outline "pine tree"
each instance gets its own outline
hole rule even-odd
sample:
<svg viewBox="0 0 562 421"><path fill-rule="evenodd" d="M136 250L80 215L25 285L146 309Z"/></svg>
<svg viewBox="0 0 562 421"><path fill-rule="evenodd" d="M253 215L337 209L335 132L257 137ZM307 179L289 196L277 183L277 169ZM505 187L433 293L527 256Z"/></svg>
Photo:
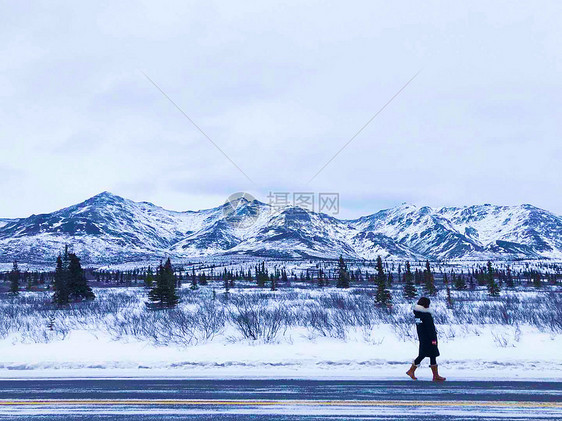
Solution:
<svg viewBox="0 0 562 421"><path fill-rule="evenodd" d="M490 277L488 272L486 272L481 268L477 274L476 275L477 282L479 286L485 286L490 284Z"/></svg>
<svg viewBox="0 0 562 421"><path fill-rule="evenodd" d="M434 295L437 293L437 289L436 289L434 280L434 276L431 270L430 264L428 260L426 260L426 268L424 271L424 288L425 292L429 295Z"/></svg>
<svg viewBox="0 0 562 421"><path fill-rule="evenodd" d="M453 304L451 293L451 291L448 278L446 273L444 273L443 277L443 281L446 287L447 300L447 304L448 308L452 308Z"/></svg>
<svg viewBox="0 0 562 421"><path fill-rule="evenodd" d="M196 290L199 288L198 285L198 279L202 276L199 274L200 275L195 275L195 271L194 273L193 271L192 282L190 286L191 291L192 290Z"/></svg>
<svg viewBox="0 0 562 421"><path fill-rule="evenodd" d="M379 305L390 305L392 297L390 292L387 288L387 278L384 271L382 260L380 256L378 256L376 266L377 274L375 280L377 288L375 299L375 303Z"/></svg>
<svg viewBox="0 0 562 421"><path fill-rule="evenodd" d="M487 284L488 292L490 296L499 296L500 292L500 288L498 284L495 282L494 275L494 270L491 261L488 261L487 264L487 274L486 272Z"/></svg>
<svg viewBox="0 0 562 421"><path fill-rule="evenodd" d="M286 270L284 267L282 270L281 276L281 280L285 286L289 284L289 280L287 275Z"/></svg>
<svg viewBox="0 0 562 421"><path fill-rule="evenodd" d="M226 268L224 270L223 277L223 281L226 294L228 294L230 289L229 274Z"/></svg>
<svg viewBox="0 0 562 421"><path fill-rule="evenodd" d="M32 288L33 284L33 280L32 275L27 272L29 271L25 271L23 277L26 284L26 290L30 291ZM19 283L18 285L18 290L19 288Z"/></svg>
<svg viewBox="0 0 562 421"><path fill-rule="evenodd" d="M162 261L156 270L156 273L154 282L154 286L152 288L149 292L149 299L155 304L159 306L163 307L166 300L166 292L167 286L162 275L163 270L163 266Z"/></svg>
<svg viewBox="0 0 562 421"><path fill-rule="evenodd" d="M65 247L64 253L59 255L57 258L53 288L54 286L53 302L59 306L68 305L70 296L68 285L69 285L69 259L68 247Z"/></svg>
<svg viewBox="0 0 562 421"><path fill-rule="evenodd" d="M162 308L164 307L171 308L176 306L179 301L179 298L176 294L176 280L170 259L168 258L164 265L160 264L155 279L155 285L149 293L149 299L157 306Z"/></svg>
<svg viewBox="0 0 562 421"><path fill-rule="evenodd" d="M408 260L405 264L404 283L403 291L404 297L408 300L413 300L417 295L417 290L413 280L413 275L411 271L410 263Z"/></svg>
<svg viewBox="0 0 562 421"><path fill-rule="evenodd" d="M8 275L8 279L10 284L10 293L13 295L18 295L19 293L19 283L21 275L21 273L18 267L17 261L13 261L13 267L11 271Z"/></svg>
<svg viewBox="0 0 562 421"><path fill-rule="evenodd" d="M422 285L423 278L423 274L421 272L417 267L414 273L414 277L415 283L417 285Z"/></svg>
<svg viewBox="0 0 562 421"><path fill-rule="evenodd" d="M318 272L318 286L322 288L323 287L325 286L324 278L324 274L323 269L320 268Z"/></svg>
<svg viewBox="0 0 562 421"><path fill-rule="evenodd" d="M74 301L86 299L87 300L91 300L95 299L95 296L88 284L83 270L81 266L80 260L75 253L69 253L68 256L69 260L68 269L68 288L69 298Z"/></svg>
<svg viewBox="0 0 562 421"><path fill-rule="evenodd" d="M514 286L513 276L511 270L511 269L508 265L507 271L506 282L506 286L509 288L513 288Z"/></svg>
<svg viewBox="0 0 562 421"><path fill-rule="evenodd" d="M207 277L207 276L203 271L200 275L199 280L199 285L201 285L203 286L208 284Z"/></svg>
<svg viewBox="0 0 562 421"><path fill-rule="evenodd" d="M277 284L276 286L277 278L275 274L272 274L271 277L271 291L276 291L277 289Z"/></svg>
<svg viewBox="0 0 562 421"><path fill-rule="evenodd" d="M533 281L533 286L536 288L541 288L542 285L541 280L542 277L540 272L538 271L537 271L532 275Z"/></svg>
<svg viewBox="0 0 562 421"><path fill-rule="evenodd" d="M177 280L169 257L164 264L164 270L163 274L165 278L168 285L167 296L167 307L174 307L179 303L179 298L176 293Z"/></svg>
<svg viewBox="0 0 562 421"><path fill-rule="evenodd" d="M146 273L144 282L146 288L152 288L154 281L154 275L151 267L149 266Z"/></svg>
<svg viewBox="0 0 562 421"><path fill-rule="evenodd" d="M268 272L265 267L265 261L264 263L263 261L261 265L257 265L255 269L256 273L256 279L258 287L265 287L266 283L268 282L269 278Z"/></svg>
<svg viewBox="0 0 562 421"><path fill-rule="evenodd" d="M453 278L453 284L455 289L458 290L465 290L467 287L464 277L461 273L461 275L456 275L454 272L452 276Z"/></svg>
<svg viewBox="0 0 562 421"><path fill-rule="evenodd" d="M335 285L339 288L349 288L350 284L350 278L349 273L347 269L347 266L341 254L338 263L338 276L337 285Z"/></svg>

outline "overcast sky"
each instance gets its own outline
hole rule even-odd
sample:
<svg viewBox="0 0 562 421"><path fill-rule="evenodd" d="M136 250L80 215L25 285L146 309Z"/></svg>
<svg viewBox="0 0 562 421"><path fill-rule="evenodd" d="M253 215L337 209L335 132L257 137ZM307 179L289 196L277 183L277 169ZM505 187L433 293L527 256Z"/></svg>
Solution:
<svg viewBox="0 0 562 421"><path fill-rule="evenodd" d="M233 192L248 191L265 202L268 191L340 192L343 217L354 217L405 202L428 206L530 203L562 215L562 2L473 2L469 5L449 2L327 1L204 1L114 2L0 1L0 217L21 217L51 211L73 204L105 190L139 201L146 200L176 211L218 206ZM419 75L310 183L306 183L366 122L421 69ZM143 76L143 71L250 177L252 183L230 162Z"/></svg>

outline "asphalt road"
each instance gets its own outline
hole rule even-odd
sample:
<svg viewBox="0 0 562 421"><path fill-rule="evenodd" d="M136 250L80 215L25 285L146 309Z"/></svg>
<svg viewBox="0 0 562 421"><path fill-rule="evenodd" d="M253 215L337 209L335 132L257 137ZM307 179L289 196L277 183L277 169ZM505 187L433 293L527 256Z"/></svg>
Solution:
<svg viewBox="0 0 562 421"><path fill-rule="evenodd" d="M434 420L562 419L562 382L447 382L440 384L424 381L322 381L300 380L150 380L135 379L98 380L0 380L0 420L160 420L311 420L369 420L373 419Z"/></svg>

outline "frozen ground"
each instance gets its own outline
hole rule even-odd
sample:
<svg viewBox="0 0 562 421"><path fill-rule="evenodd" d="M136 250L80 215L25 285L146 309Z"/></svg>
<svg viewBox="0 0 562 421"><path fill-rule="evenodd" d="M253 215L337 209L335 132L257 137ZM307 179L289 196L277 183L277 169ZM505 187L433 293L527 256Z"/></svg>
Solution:
<svg viewBox="0 0 562 421"><path fill-rule="evenodd" d="M211 286L196 290L182 289L182 303L178 310L159 312L149 311L144 307L145 291L140 288L95 290L98 297L94 303L79 304L68 310L52 310L48 304L49 296L45 293L23 293L19 298L2 300L1 307L3 323L0 331L0 378L59 377L163 377L194 378L285 378L402 379L407 366L416 355L417 346L409 302L396 302L391 311L376 309L367 290L293 290L272 292L254 289L233 290L227 297L220 291L213 298ZM435 317L439 333L441 356L439 360L442 373L450 379L562 380L562 335L557 317L559 309L559 291L545 290L503 292L499 299L489 300L483 291L454 292L452 309L440 298L435 299ZM426 360L419 372L419 379L430 379L430 371Z"/></svg>

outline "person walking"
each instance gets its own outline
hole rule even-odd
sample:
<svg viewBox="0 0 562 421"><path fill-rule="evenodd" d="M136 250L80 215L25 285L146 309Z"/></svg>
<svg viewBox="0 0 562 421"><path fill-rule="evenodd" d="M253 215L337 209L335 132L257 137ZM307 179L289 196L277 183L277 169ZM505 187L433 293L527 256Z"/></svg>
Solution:
<svg viewBox="0 0 562 421"><path fill-rule="evenodd" d="M406 374L414 380L418 380L415 376L415 372L422 360L426 357L430 357L430 365L433 375L433 381L438 382L447 380L438 374L438 367L436 359L440 354L437 344L437 335L436 330L431 312L429 308L430 304L430 299L426 297L421 297L418 301L414 308L414 313L417 332L419 340L419 354Z"/></svg>

